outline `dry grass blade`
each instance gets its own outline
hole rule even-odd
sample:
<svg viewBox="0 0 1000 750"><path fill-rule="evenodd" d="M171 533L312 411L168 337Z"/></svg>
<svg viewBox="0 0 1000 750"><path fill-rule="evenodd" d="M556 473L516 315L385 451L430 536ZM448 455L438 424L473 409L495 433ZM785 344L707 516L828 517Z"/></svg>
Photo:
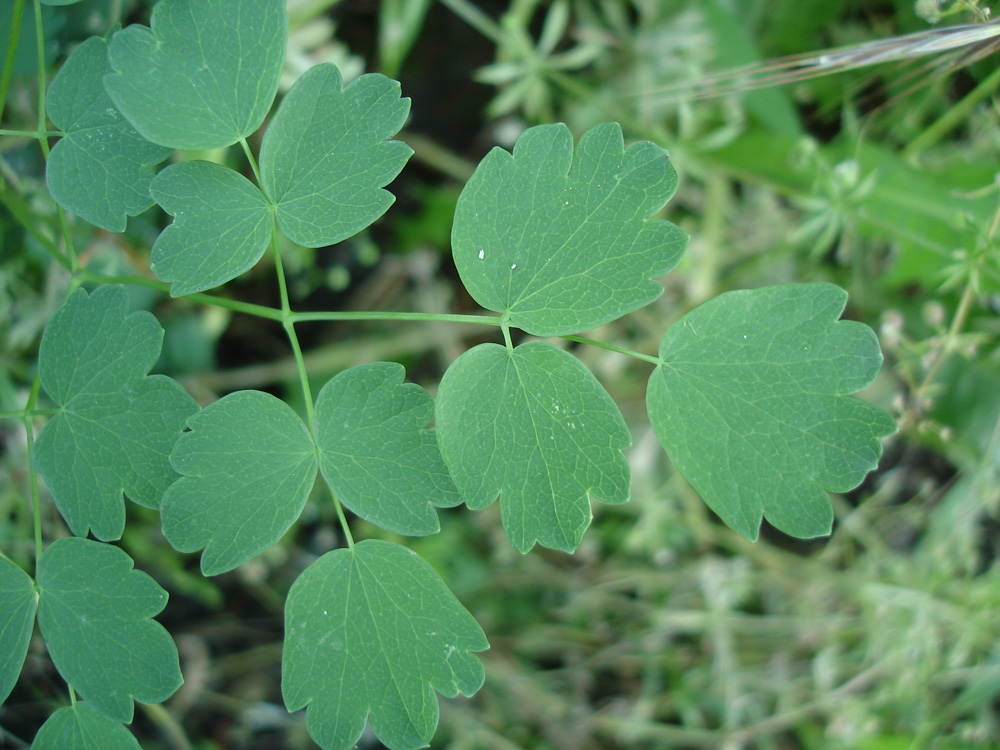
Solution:
<svg viewBox="0 0 1000 750"><path fill-rule="evenodd" d="M651 94L653 103L661 104L685 100L715 98L744 91L791 83L848 70L892 62L904 62L934 55L941 56L931 64L934 73L940 74L968 65L1000 49L1000 20L988 23L955 25L826 50L783 57L732 68L704 76L693 81L682 82L659 89Z"/></svg>

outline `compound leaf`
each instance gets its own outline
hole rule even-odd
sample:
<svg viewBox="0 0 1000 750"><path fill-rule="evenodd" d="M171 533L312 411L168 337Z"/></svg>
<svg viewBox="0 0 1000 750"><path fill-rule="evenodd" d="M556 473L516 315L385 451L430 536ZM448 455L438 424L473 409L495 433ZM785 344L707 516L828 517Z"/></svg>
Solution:
<svg viewBox="0 0 1000 750"><path fill-rule="evenodd" d="M409 111L409 99L400 99L400 83L379 74L363 75L343 89L340 71L330 63L314 66L299 79L284 98L263 139L260 155L262 188L276 206L278 222L287 237L308 248L329 245L352 236L381 216L395 200L391 193L382 189L400 172L413 151L404 142L389 140L402 126Z"/></svg>
<svg viewBox="0 0 1000 750"><path fill-rule="evenodd" d="M152 9L151 28L133 24L112 36L108 58L113 72L104 77L104 86L120 111L147 140L175 149L210 149L228 146L258 130L275 97L288 39L285 0L163 0Z"/></svg>
<svg viewBox="0 0 1000 750"><path fill-rule="evenodd" d="M307 731L324 750L351 748L360 737L367 717L380 741L394 750L427 746L438 722L438 706L434 690L448 697L474 694L484 682L483 666L473 653L490 647L481 628L427 563L405 547L378 540L365 540L350 549L338 549L324 555L302 573L289 592L285 613L285 634L282 667L282 693L289 712L307 706Z"/></svg>
<svg viewBox="0 0 1000 750"><path fill-rule="evenodd" d="M114 546L76 537L66 537L53 542L38 559L37 580L39 589L38 622L52 660L65 681L88 701L98 713L119 722L131 723L134 709L133 699L146 703L158 703L170 696L182 682L176 647L167 631L151 618L162 610L167 602L167 593L147 574L133 569L134 562L125 552Z"/></svg>
<svg viewBox="0 0 1000 750"><path fill-rule="evenodd" d="M74 705L60 708L50 716L39 730L31 746L31 750L142 750L136 738L120 723L99 714L87 703L79 702Z"/></svg>
<svg viewBox="0 0 1000 750"><path fill-rule="evenodd" d="M825 491L845 492L857 486L882 455L880 438L895 431L896 425L888 414L869 403L847 396L868 385L877 375L882 359L875 333L859 322L837 320L846 303L846 291L829 284L801 284L725 293L691 311L666 332L659 348L660 364L651 376L647 391L647 409L653 429L680 473L729 526L750 540L756 539L762 517L787 534L804 538L830 533L833 509Z"/></svg>
<svg viewBox="0 0 1000 750"><path fill-rule="evenodd" d="M149 194L149 185L154 175L151 167L167 158L172 150L147 141L125 120L103 88L100 77L109 70L107 59L107 43L101 37L90 37L71 54L49 87L46 104L51 121L64 132L63 138L54 146L46 165L46 182L52 196L59 205L89 222L109 231L124 232L128 216L134 216L149 208L153 202Z"/></svg>
<svg viewBox="0 0 1000 750"><path fill-rule="evenodd" d="M0 654L4 655L0 663L0 705L6 700L17 681L25 659L30 640L36 612L36 600L33 581L18 565L4 557L0 557Z"/></svg>
<svg viewBox="0 0 1000 750"><path fill-rule="evenodd" d="M524 554L536 543L570 553L577 548L592 517L588 495L607 503L624 502L629 497L630 471L622 452L632 441L616 404L585 366L570 354L546 342L530 342L509 350L495 344L483 344L464 353L447 369L438 389L435 417L439 444L447 467L469 509L487 508L500 494L502 525L512 545Z"/></svg>
<svg viewBox="0 0 1000 750"><path fill-rule="evenodd" d="M172 282L171 295L175 297L215 287L232 279L254 266L261 257L270 238L272 223L271 209L259 189L236 171L211 162L192 161L171 165L158 174L150 186L150 193L159 205L176 219L159 236L153 246L150 267L162 280Z"/></svg>
<svg viewBox="0 0 1000 750"><path fill-rule="evenodd" d="M240 391L227 395L189 419L190 432L183 433L171 456L171 464L182 476L168 490L162 501L163 532L173 548L189 553L204 548L200 566L205 575L215 575L234 568L275 544L300 515L316 477L317 461L315 447L304 423L283 401L260 391Z"/></svg>
<svg viewBox="0 0 1000 750"><path fill-rule="evenodd" d="M39 373L42 384L61 411L41 429L32 458L51 491L56 504L74 534L85 537L90 530L99 540L119 539L124 528L125 512L122 493L143 506L156 508L164 491L177 476L169 464L169 455L189 416L198 410L194 401L177 382L163 375L146 376L159 354L164 331L153 316L145 311L128 314L126 293L122 285L102 286L89 295L83 288L74 292L48 323L40 344Z"/></svg>
<svg viewBox="0 0 1000 750"><path fill-rule="evenodd" d="M318 396L314 417L314 434L320 453L320 471L336 497L354 513L386 529L409 535L426 535L440 530L434 507L451 507L459 504L461 499L443 463L433 430L426 428L434 412L433 399L417 384L403 384L404 368L396 363L377 362L348 369L328 381Z"/></svg>
<svg viewBox="0 0 1000 750"><path fill-rule="evenodd" d="M665 152L650 142L639 142L625 149L621 129L615 122L594 126L581 139L574 154L572 135L564 124L531 127L519 136L512 154L495 147L482 161L459 196L452 233L453 257L465 287L483 308L507 314L511 324L538 336L561 335L600 326L648 303L662 293L662 287L653 280L671 270L681 258L687 237L680 229L666 221L653 218L674 193L678 180Z"/></svg>

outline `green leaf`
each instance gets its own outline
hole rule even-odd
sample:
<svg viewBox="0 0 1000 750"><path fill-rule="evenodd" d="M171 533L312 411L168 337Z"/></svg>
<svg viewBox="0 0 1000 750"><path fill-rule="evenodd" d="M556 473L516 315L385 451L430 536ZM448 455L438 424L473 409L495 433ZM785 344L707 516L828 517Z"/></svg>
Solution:
<svg viewBox="0 0 1000 750"><path fill-rule="evenodd" d="M653 218L674 193L678 180L665 152L650 142L638 142L625 151L621 129L615 122L595 126L582 137L574 154L572 136L564 124L531 127L518 138L512 154L496 147L482 161L458 198L452 237L454 259L464 285L481 307L508 315L511 324L538 336L562 335L600 326L648 303L663 292L654 280L677 265L686 243L687 235L669 222Z"/></svg>
<svg viewBox="0 0 1000 750"><path fill-rule="evenodd" d="M304 571L289 591L285 613L285 634L282 667L282 693L289 712L308 706L307 727L312 738L326 750L351 748L360 737L367 717L380 741L394 750L427 746L438 722L438 705L434 690L448 697L474 694L484 682L483 664L472 654L490 647L481 628L427 563L405 547L378 540L365 540L350 549L338 549L324 555Z"/></svg>
<svg viewBox="0 0 1000 750"><path fill-rule="evenodd" d="M112 36L108 58L113 72L104 77L104 86L120 110L146 139L174 149L210 149L228 146L258 130L275 97L288 39L285 0L163 0L152 9L151 28L133 24Z"/></svg>
<svg viewBox="0 0 1000 750"><path fill-rule="evenodd" d="M416 384L403 384L404 367L393 363L379 362L350 368L331 379L320 392L314 413L314 434L320 453L320 470L335 496L354 513L386 529L409 535L426 535L440 530L434 507L451 507L459 504L461 499L443 463L433 430L426 428L434 412L433 399Z"/></svg>
<svg viewBox="0 0 1000 750"><path fill-rule="evenodd" d="M158 237L153 247L150 266L160 279L172 282L171 295L175 297L215 287L232 279L254 266L261 258L269 241L272 227L271 208L258 188L236 171L211 162L191 161L171 165L158 174L150 186L150 193L157 203L176 219Z"/></svg>
<svg viewBox="0 0 1000 750"><path fill-rule="evenodd" d="M89 704L79 702L74 705L61 708L52 714L38 731L31 746L31 750L142 750L136 738L123 725L96 712Z"/></svg>
<svg viewBox="0 0 1000 750"><path fill-rule="evenodd" d="M61 410L39 433L33 455L35 465L50 489L57 506L74 534L85 537L90 530L99 540L119 539L124 528L125 512L122 493L143 506L156 508L164 491L177 476L170 466L168 457L189 416L198 410L194 401L177 382L163 375L146 376L159 355L163 332L153 315L143 311L129 314L126 294L123 286L102 286L91 294L79 288L53 316L42 337L39 358L39 374L45 390Z"/></svg>
<svg viewBox="0 0 1000 750"><path fill-rule="evenodd" d="M486 508L500 495L502 523L512 545L524 554L536 543L570 553L577 548L591 519L589 495L602 502L619 503L628 500L630 471L622 452L632 441L619 410L595 377L575 357L547 342L529 342L510 351L496 344L483 344L464 353L446 370L438 391L435 418L439 443L446 464L469 509Z"/></svg>
<svg viewBox="0 0 1000 750"><path fill-rule="evenodd" d="M66 134L54 147L46 164L46 182L53 199L61 206L93 224L112 232L124 232L128 216L138 215L153 204L148 187L154 175L151 167L167 158L172 150L146 141L121 115L101 84L101 76L109 70L107 59L107 43L101 37L92 37L75 49L49 86L46 105L50 120Z"/></svg>
<svg viewBox="0 0 1000 750"><path fill-rule="evenodd" d="M0 661L0 705L6 700L17 681L27 653L35 618L36 600L33 581L19 566L4 557L0 556L0 653L3 657Z"/></svg>
<svg viewBox="0 0 1000 750"><path fill-rule="evenodd" d="M762 516L785 533L803 538L828 534L834 517L826 491L845 492L853 489L876 464L881 454L880 439L897 429L889 414L866 402L847 396L870 384L878 373L882 358L874 332L859 322L837 320L846 303L847 293L831 284L801 284L725 293L691 311L669 329L659 345L661 362L649 380L646 405L653 429L680 473L729 526L748 539L756 540Z"/></svg>
<svg viewBox="0 0 1000 750"><path fill-rule="evenodd" d="M114 546L76 537L66 537L53 542L39 558L37 576L39 591L38 622L52 660L63 679L101 714L116 721L130 723L133 717L133 699L146 703L158 703L172 695L182 682L176 647L167 631L151 618L161 611L167 603L167 593L147 574L133 569L133 560L122 550Z"/></svg>
<svg viewBox="0 0 1000 750"><path fill-rule="evenodd" d="M409 99L400 99L400 83L379 74L362 75L343 89L340 71L332 64L321 64L307 71L288 92L263 138L260 157L262 189L276 206L278 223L290 240L307 247L322 247L350 237L379 218L395 200L391 193L382 189L400 172L413 151L404 142L389 140L402 126L409 111Z"/></svg>
<svg viewBox="0 0 1000 750"><path fill-rule="evenodd" d="M270 394L257 391L241 391L227 395L188 420L190 431L183 434L171 455L172 466L183 476L168 489L162 501L163 533L174 548L185 553L204 548L200 566L204 575L215 575L234 568L275 544L300 515L316 477L317 463L316 450L304 423L286 404Z"/></svg>

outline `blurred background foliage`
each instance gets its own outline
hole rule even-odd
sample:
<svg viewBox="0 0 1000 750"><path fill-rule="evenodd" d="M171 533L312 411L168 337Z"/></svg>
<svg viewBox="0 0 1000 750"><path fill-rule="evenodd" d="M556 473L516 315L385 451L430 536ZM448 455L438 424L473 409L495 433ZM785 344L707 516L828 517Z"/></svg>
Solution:
<svg viewBox="0 0 1000 750"><path fill-rule="evenodd" d="M657 303L589 335L652 353L669 324L695 305L727 289L800 281L832 280L851 293L847 315L875 327L887 358L880 378L861 395L892 411L902 429L887 442L881 467L853 494L832 497L838 520L831 538L797 542L767 528L754 545L722 526L672 468L645 420L643 401L647 365L599 350L575 349L618 401L633 432L633 498L625 506L601 506L576 556L537 549L523 558L504 539L497 510L442 512L442 533L408 542L433 564L487 631L486 685L473 699L442 701L442 722L433 747L462 749L757 748L764 750L949 750L1000 747L1000 356L1000 254L997 243L1000 159L997 55L951 67L944 55L751 90L738 78L721 93L698 85L709 72L782 56L986 19L987 3L892 0L289 0L290 36L283 91L311 65L333 60L349 78L370 70L398 77L414 108L403 136L416 155L392 188L398 202L371 231L332 248L284 247L296 309L472 311L449 258L450 219L460 187L489 147L510 145L529 124L564 120L577 135L599 121L621 121L628 139L651 139L669 150L682 186L663 214L692 235L688 252ZM283 543L231 573L207 581L197 573L197 560L167 547L156 514L129 504L130 524L121 543L171 594L161 620L178 640L186 683L166 705L139 712L133 728L147 748L312 748L301 716L284 712L279 691L283 598L298 570L340 542L331 507L318 495ZM202 404L241 387L268 388L296 405L295 368L280 326L221 309L172 299L145 285L150 247L166 217L155 207L115 236L69 219L79 256L94 275L131 277L132 304L155 312L167 331L159 370L180 378ZM21 410L34 376L39 334L63 296L67 277L49 251L61 238L37 143L6 135L0 144L0 410ZM432 392L447 363L491 332L445 324L335 324L301 326L309 370L318 383L352 363L395 359ZM11 420L0 422L0 545L11 558L27 561L33 552L25 436ZM76 43L115 24L147 21L151 2L84 0L75 6L43 8L47 81ZM66 690L36 643L17 689L0 711L0 747L23 748ZM37 50L29 11L6 89L4 127L32 129L37 117ZM277 292L267 261L221 290L228 297L275 305ZM66 532L51 503L42 511L47 539ZM242 166L237 151L176 154ZM7 49L11 4L0 7L0 49ZM356 537L386 534L357 522Z"/></svg>

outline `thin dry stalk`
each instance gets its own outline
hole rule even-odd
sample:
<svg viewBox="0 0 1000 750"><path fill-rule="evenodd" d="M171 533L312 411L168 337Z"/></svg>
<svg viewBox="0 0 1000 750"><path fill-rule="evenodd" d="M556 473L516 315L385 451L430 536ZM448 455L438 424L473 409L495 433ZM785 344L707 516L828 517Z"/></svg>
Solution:
<svg viewBox="0 0 1000 750"><path fill-rule="evenodd" d="M987 23L955 25L820 51L788 56L732 68L702 77L694 81L682 82L643 94L656 104L685 100L715 98L744 91L786 84L843 71L892 62L904 62L933 55L940 56L930 65L932 74L940 75L968 65L1000 49L1000 19Z"/></svg>

